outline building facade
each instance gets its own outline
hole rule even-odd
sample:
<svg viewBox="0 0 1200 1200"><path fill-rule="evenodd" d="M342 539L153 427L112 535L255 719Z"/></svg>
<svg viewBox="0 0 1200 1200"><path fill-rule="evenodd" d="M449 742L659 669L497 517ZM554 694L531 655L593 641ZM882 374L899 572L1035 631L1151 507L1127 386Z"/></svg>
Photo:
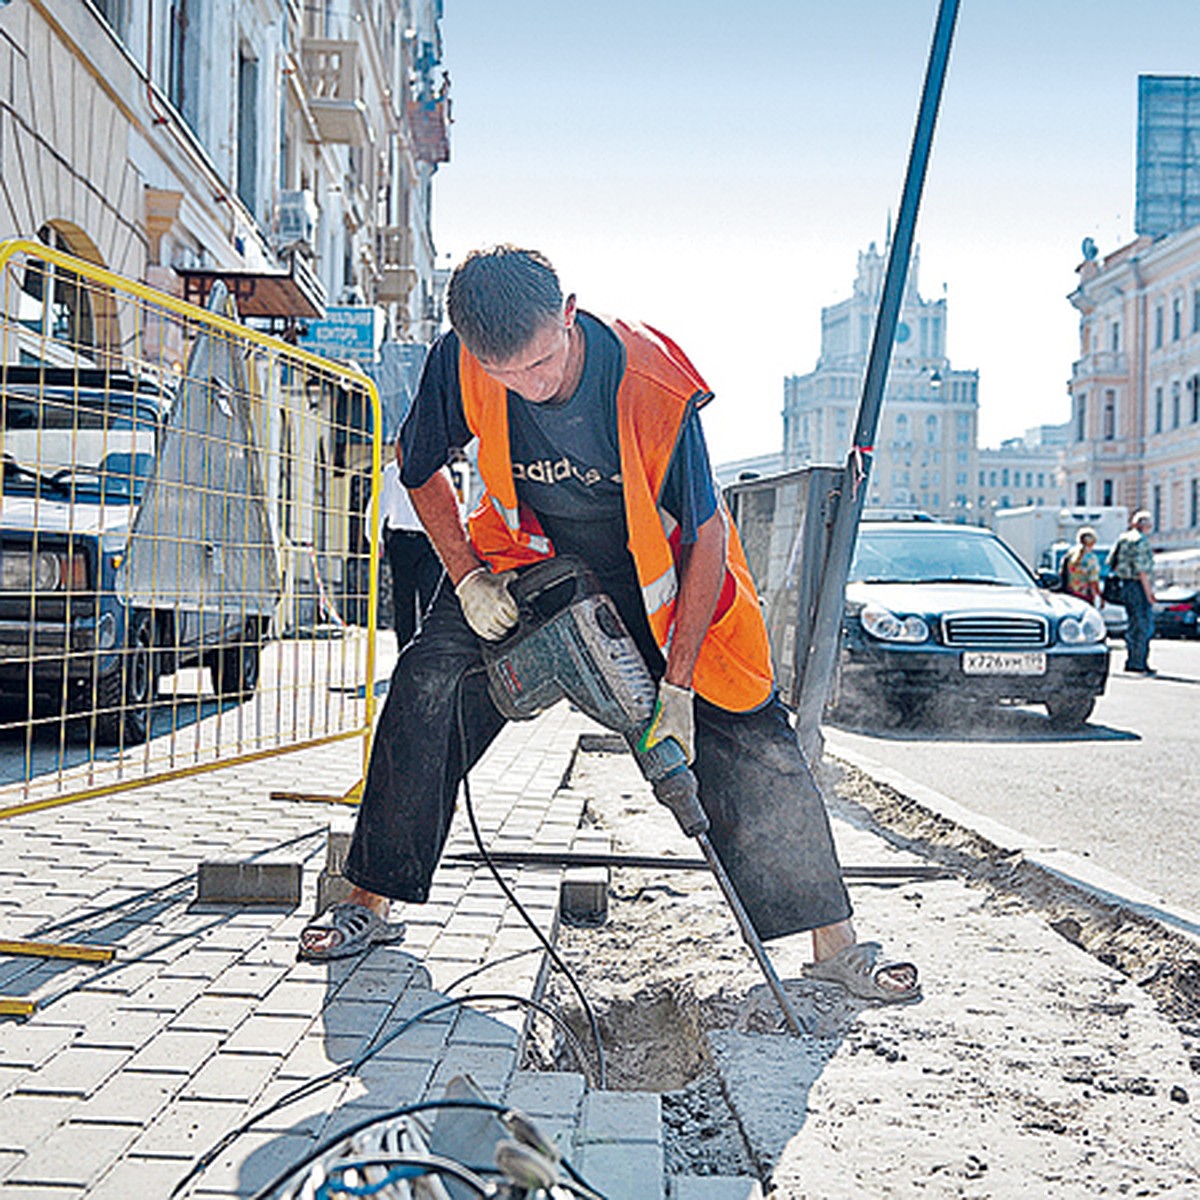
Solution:
<svg viewBox="0 0 1200 1200"><path fill-rule="evenodd" d="M1070 386L1072 416L1064 466L1069 504L1117 504L1149 510L1154 518L1154 544L1164 548L1181 548L1200 544L1200 225L1157 239L1143 236L1101 259L1089 245L1078 271L1078 285L1069 298L1080 314L1080 356L1073 366Z"/></svg>
<svg viewBox="0 0 1200 1200"><path fill-rule="evenodd" d="M919 259L914 257L903 297L870 479L869 505L926 511L952 521L976 522L978 371L953 369L946 354L946 298L931 301L920 297L917 283ZM786 470L812 463L842 463L848 454L884 280L886 257L873 243L860 257L852 297L822 310L821 353L815 369L807 375L787 377L784 384L783 465Z"/></svg>
<svg viewBox="0 0 1200 1200"><path fill-rule="evenodd" d="M440 64L440 0L350 0L337 6L288 0L13 0L0 13L0 236L40 239L125 276L200 301L215 276L230 278L245 313L293 336L299 323L324 319L326 305L377 305L388 336L400 341L428 341L440 321L429 220L432 174L448 156L448 94Z"/></svg>
<svg viewBox="0 0 1200 1200"><path fill-rule="evenodd" d="M418 352L441 325L441 289L430 225L433 174L449 155L449 97L440 44L441 0L342 0L338 4L280 0L14 0L0 8L0 237L35 240L177 297L203 305L219 280L233 296L243 319L295 343L345 359L346 338L320 339L321 329L368 332L353 358L371 372L396 361L419 365L419 353L378 355L378 345ZM256 416L268 503L289 588L312 591L318 572L331 590L361 591L347 566L358 552L370 484L373 434L365 405L352 406L333 388L324 388L299 431L283 409L262 405ZM111 361L130 333L57 311L82 289L59 288L51 298L24 287L13 327L71 327L79 358Z"/></svg>
<svg viewBox="0 0 1200 1200"><path fill-rule="evenodd" d="M978 484L975 495L975 510L979 517L978 523L992 526L995 511L1017 507L1034 506L1062 507L1069 504L1062 461L1070 428L1069 422L1061 425L1045 425L1028 430L1023 436L1005 439L998 448L980 448L978 452Z"/></svg>

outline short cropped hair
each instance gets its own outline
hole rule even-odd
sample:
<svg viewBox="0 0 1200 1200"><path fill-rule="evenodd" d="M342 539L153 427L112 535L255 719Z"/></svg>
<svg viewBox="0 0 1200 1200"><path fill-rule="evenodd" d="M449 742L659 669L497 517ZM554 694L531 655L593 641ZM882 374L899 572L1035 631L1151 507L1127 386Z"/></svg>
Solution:
<svg viewBox="0 0 1200 1200"><path fill-rule="evenodd" d="M1097 534L1094 528L1087 526L1079 528L1077 538L1080 543L1087 539L1093 540L1093 542L1097 540Z"/></svg>
<svg viewBox="0 0 1200 1200"><path fill-rule="evenodd" d="M558 277L547 257L536 251L504 244L472 252L455 268L448 283L446 300L449 319L455 331L475 356L492 361L504 361L523 351L549 320L561 318L565 302Z"/></svg>

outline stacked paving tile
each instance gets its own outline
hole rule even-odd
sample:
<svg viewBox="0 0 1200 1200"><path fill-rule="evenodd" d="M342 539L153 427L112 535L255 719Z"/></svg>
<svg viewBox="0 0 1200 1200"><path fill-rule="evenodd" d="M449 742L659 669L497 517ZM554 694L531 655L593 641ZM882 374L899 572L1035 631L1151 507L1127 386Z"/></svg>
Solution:
<svg viewBox="0 0 1200 1200"><path fill-rule="evenodd" d="M408 925L404 943L376 947L365 957L328 963L297 962L296 937L315 906L316 876L326 860L327 831L349 829L353 812L314 802L271 799L276 789L342 794L361 767L357 745L337 745L0 821L0 937L114 946L117 958L105 965L29 958L0 958L0 995L37 1001L29 1019L0 1019L0 1197L16 1199L167 1197L196 1161L228 1133L319 1076L335 1075L324 1087L263 1117L214 1158L185 1194L209 1198L251 1195L340 1131L402 1105L441 1096L452 1077L467 1075L484 1095L526 1110L611 1200L648 1200L647 1180L663 1178L662 1129L657 1096L592 1091L581 1074L518 1071L528 1010L484 1001L435 1013L387 1041L406 1020L444 1000L500 993L537 997L547 967L541 944L485 867L449 860L438 870L429 903L393 910ZM577 837L583 800L562 785L580 734L596 727L563 704L533 722L509 726L470 776L472 800L486 844L497 849L567 850ZM196 873L201 861L302 863L305 899L293 908L197 904ZM557 927L561 869L539 866L504 872L522 906L551 938ZM674 1180L672 1200L745 1200L760 1193L748 1180ZM461 805L448 848L451 854L475 848ZM355 1061L372 1038L387 1044L361 1065Z"/></svg>

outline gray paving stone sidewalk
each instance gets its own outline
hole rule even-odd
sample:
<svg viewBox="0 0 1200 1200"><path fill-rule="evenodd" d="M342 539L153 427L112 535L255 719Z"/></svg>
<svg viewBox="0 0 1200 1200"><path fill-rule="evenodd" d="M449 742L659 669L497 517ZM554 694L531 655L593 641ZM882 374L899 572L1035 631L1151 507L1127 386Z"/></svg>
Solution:
<svg viewBox="0 0 1200 1200"><path fill-rule="evenodd" d="M295 939L314 906L316 874L325 860L326 827L350 828L353 812L326 805L270 799L272 790L302 786L315 792L341 793L360 767L358 745L342 744L0 821L0 936L115 946L118 956L108 964L0 957L0 995L36 999L39 1007L29 1020L0 1019L0 1196L14 1200L167 1196L196 1160L228 1132L315 1077L339 1073L311 1096L274 1112L218 1155L188 1194L212 1198L250 1195L315 1145L365 1117L441 1093L450 1077L467 1072L489 1097L534 1098L548 1127L568 1131L584 1099L582 1077L549 1075L531 1085L515 1074L523 1010L447 1009L411 1027L358 1069L346 1070L371 1038L386 1037L430 1004L494 992L533 996L544 966L538 943L485 868L449 862L438 872L429 904L397 907L393 915L407 922L406 939L356 960L322 964L296 961ZM560 787L581 732L595 726L563 704L535 722L509 726L470 777L478 821L490 845L567 849L579 825L582 800ZM305 880L304 902L294 912L196 904L196 869L204 859L301 862ZM519 900L549 934L557 921L560 871L538 866L508 874ZM474 848L460 810L449 848ZM638 1140L661 1156L661 1137L637 1132Z"/></svg>

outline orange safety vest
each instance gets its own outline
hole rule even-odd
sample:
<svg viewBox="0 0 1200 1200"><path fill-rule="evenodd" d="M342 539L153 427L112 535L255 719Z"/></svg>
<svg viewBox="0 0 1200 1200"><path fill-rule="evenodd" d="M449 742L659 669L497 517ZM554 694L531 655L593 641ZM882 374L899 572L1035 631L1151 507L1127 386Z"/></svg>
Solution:
<svg viewBox="0 0 1200 1200"><path fill-rule="evenodd" d="M656 504L684 422L693 404L702 405L712 398L704 382L678 345L648 326L615 321L608 323L624 347L625 366L617 397L618 435L629 550L632 554L651 631L665 654L672 631L677 587L676 552L679 541L676 521ZM510 451L506 387L490 377L465 346L460 346L459 375L465 420L479 440L478 467L486 490L483 499L468 519L469 536L477 553L497 572L552 556L555 550L531 511L518 502ZM727 519L726 574L711 624L700 650L693 677L694 691L721 708L738 713L756 708L768 699L773 685L769 643L752 578L735 526Z"/></svg>

